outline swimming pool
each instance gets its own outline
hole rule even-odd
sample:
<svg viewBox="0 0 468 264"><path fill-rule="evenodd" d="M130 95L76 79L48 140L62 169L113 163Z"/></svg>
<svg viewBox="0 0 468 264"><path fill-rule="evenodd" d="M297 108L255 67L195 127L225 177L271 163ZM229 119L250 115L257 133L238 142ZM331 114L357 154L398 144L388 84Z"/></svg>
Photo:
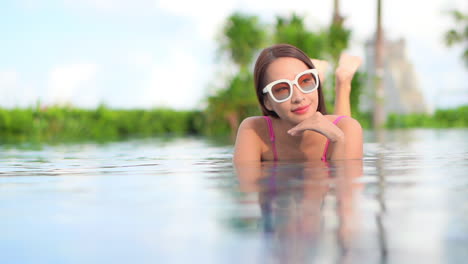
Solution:
<svg viewBox="0 0 468 264"><path fill-rule="evenodd" d="M442 130L396 130L377 135L368 131L365 135L365 160L343 163L303 162L250 164L234 168L231 162L232 147L203 138L158 138L99 144L94 143L47 146L32 148L21 146L0 146L0 257L3 263L279 263L464 263L468 257L468 129L446 129Z"/></svg>

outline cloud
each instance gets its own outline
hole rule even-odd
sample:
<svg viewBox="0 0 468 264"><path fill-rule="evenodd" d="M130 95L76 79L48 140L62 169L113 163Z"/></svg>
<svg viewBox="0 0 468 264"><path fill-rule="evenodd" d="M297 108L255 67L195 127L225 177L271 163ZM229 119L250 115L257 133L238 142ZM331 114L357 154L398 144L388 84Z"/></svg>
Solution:
<svg viewBox="0 0 468 264"><path fill-rule="evenodd" d="M155 8L154 0L136 0L132 1L124 0L65 0L64 3L66 7L73 8L83 8L87 9L91 8L99 11L110 12L118 12L119 14L123 14L127 13L132 14L143 12L150 10Z"/></svg>
<svg viewBox="0 0 468 264"><path fill-rule="evenodd" d="M18 74L16 71L10 70L6 70L8 71L1 71L0 74L0 87L2 87L2 90L12 88L16 86L18 79Z"/></svg>
<svg viewBox="0 0 468 264"><path fill-rule="evenodd" d="M192 109L197 106L204 95L203 88L210 77L210 65L205 65L201 62L189 51L175 47L168 51L170 59L159 61L154 61L148 72L146 80L142 83L143 87L140 89L141 93L137 96L140 106L148 108L155 107L165 107L177 109Z"/></svg>
<svg viewBox="0 0 468 264"><path fill-rule="evenodd" d="M94 83L98 69L97 65L93 63L82 63L80 64L73 64L58 66L54 68L49 72L48 85L48 92L46 96L46 102L54 104L56 103L60 104L76 102L79 97L80 104L87 106L90 104L97 103L99 99L96 94L96 89L91 88L96 88Z"/></svg>
<svg viewBox="0 0 468 264"><path fill-rule="evenodd" d="M136 52L129 52L128 55L127 62L130 66L138 68L138 69L152 66L152 64L154 60L154 56L152 52L144 51L138 51Z"/></svg>
<svg viewBox="0 0 468 264"><path fill-rule="evenodd" d="M1 97L0 102L2 106L11 107L15 105L15 101L17 101L17 93L19 86L18 73L15 71L11 70L7 70L5 71L1 71L0 74L0 92L2 96Z"/></svg>
<svg viewBox="0 0 468 264"><path fill-rule="evenodd" d="M39 95L39 91L31 88L33 87L28 84L16 70L5 70L0 72L0 106L8 108L17 107L28 107L34 105L38 99Z"/></svg>
<svg viewBox="0 0 468 264"><path fill-rule="evenodd" d="M64 2L66 6L73 7L89 7L99 9L112 9L122 4L122 1L116 0L65 0Z"/></svg>
<svg viewBox="0 0 468 264"><path fill-rule="evenodd" d="M156 8L164 11L172 15L187 18L191 21L193 26L195 26L198 33L202 38L212 40L227 16L235 9L236 1L232 0L219 1L215 0L201 0L197 1L175 0L158 0L156 3Z"/></svg>

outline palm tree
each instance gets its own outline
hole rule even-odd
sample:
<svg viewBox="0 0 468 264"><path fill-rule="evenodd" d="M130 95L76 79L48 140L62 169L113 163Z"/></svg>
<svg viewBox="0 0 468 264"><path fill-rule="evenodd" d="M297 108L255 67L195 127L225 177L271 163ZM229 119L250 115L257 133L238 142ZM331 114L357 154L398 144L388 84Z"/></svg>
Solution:
<svg viewBox="0 0 468 264"><path fill-rule="evenodd" d="M457 10L453 10L449 12L449 13L455 21L456 27L449 30L445 33L445 42L448 47L453 46L457 44L465 45L464 52L463 50L462 58L464 61L466 67L468 67L468 14L464 14Z"/></svg>
<svg viewBox="0 0 468 264"><path fill-rule="evenodd" d="M337 24L341 25L343 23L344 19L344 17L340 15L340 10L339 5L340 7L339 0L334 0L334 7L333 11L332 24Z"/></svg>
<svg viewBox="0 0 468 264"><path fill-rule="evenodd" d="M225 87L220 87L216 94L208 98L208 106L205 112L208 124L213 131L208 133L213 134L221 133L228 127L233 137L236 133L240 120L258 110L257 101L253 84L253 77L249 70L250 65L256 52L263 46L266 40L266 36L265 27L260 24L257 16L252 16L239 13L233 13L227 20L223 28L220 43L219 51L223 54L228 56L229 60L237 66L238 72L229 79Z"/></svg>
<svg viewBox="0 0 468 264"><path fill-rule="evenodd" d="M228 19L223 29L221 39L220 51L228 54L232 62L234 62L242 70L246 69L250 64L253 59L255 53L264 45L266 34L264 27L259 22L257 16L246 15L241 13L233 13Z"/></svg>
<svg viewBox="0 0 468 264"><path fill-rule="evenodd" d="M375 73L376 71L375 81L376 85L375 90L375 95L374 102L375 106L373 120L373 124L375 129L379 129L383 127L385 123L384 100L383 74L384 74L383 60L384 42L383 38L382 19L382 0L377 0L377 18L375 46Z"/></svg>

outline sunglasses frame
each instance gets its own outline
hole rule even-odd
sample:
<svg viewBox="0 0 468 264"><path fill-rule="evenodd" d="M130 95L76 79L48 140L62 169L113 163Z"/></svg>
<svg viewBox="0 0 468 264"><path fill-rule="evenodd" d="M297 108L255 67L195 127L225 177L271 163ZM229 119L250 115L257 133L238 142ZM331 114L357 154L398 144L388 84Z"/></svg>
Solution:
<svg viewBox="0 0 468 264"><path fill-rule="evenodd" d="M262 90L264 94L269 93L270 96L275 102L280 103L287 101L292 97L294 88L293 86L296 85L297 88L303 93L310 93L316 90L319 86L320 81L318 75L318 70L316 69L308 69L296 75L295 79L292 81L288 79L282 79L274 81L265 86L266 87ZM279 100L275 98L272 92L272 90L273 86L277 84L283 82L288 83L291 89L291 92L287 98ZM301 76L309 73L313 74L313 75L317 81L315 86L312 90L308 91L305 91L299 86L298 81Z"/></svg>

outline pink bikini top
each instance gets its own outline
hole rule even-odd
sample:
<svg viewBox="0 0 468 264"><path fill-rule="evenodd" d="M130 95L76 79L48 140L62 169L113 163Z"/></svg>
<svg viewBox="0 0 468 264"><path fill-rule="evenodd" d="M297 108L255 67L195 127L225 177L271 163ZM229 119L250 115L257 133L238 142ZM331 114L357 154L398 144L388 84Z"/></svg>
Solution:
<svg viewBox="0 0 468 264"><path fill-rule="evenodd" d="M272 122L269 116L263 116L264 118L267 122L269 130L270 140L272 145L272 149L274 156L274 161L278 161L278 157L275 142L275 136L274 131L272 126ZM324 150L321 160L324 161L326 161L326 157L330 141L327 138L327 141ZM335 125L343 118L347 116L338 116L333 122Z"/></svg>

